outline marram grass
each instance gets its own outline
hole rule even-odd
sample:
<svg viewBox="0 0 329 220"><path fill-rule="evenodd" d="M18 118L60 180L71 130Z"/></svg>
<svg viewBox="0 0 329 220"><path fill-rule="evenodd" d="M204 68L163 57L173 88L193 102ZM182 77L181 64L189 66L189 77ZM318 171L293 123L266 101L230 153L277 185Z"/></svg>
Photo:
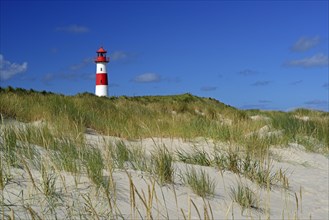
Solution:
<svg viewBox="0 0 329 220"><path fill-rule="evenodd" d="M186 171L182 176L184 177L182 177L184 184L190 187L194 193L198 195L203 198L209 197L213 197L214 195L216 184L215 180L214 180L210 177L208 173L206 173L202 168L199 172L193 167L187 167Z"/></svg>
<svg viewBox="0 0 329 220"><path fill-rule="evenodd" d="M11 87L6 88L0 88L0 114L6 118L12 118L24 122L42 121L58 129L54 129L57 133L55 137L71 136L69 138L80 138L87 128L92 128L101 134L134 139L150 137L165 137L191 139L198 137L204 137L232 144L235 143L244 147L251 153L263 155L269 146L287 145L289 143L301 143L307 150L316 152L329 153L329 113L300 109L290 112L248 110L244 111L231 107L211 98L202 98L187 94L166 96L114 97L97 97L89 93L85 93L72 96L67 96L46 92L37 92L33 90L15 89ZM257 133L263 126L268 126L274 135L264 135L260 137ZM250 120L252 115L258 115L266 118L269 120ZM47 131L43 130L43 135L47 139Z"/></svg>
<svg viewBox="0 0 329 220"><path fill-rule="evenodd" d="M29 172L28 177L35 186L30 190L42 195L43 200L39 200L35 197L34 202L42 205L41 209L25 200L23 204L18 204L13 210L18 206L24 207L26 214L23 218L43 219L65 213L57 218L77 218L100 219L109 218L113 219L122 218L134 218L159 219L157 211L160 193L155 190L156 183L164 189L177 185L173 166L175 155L167 150L165 146L159 145L151 154L150 158L145 157L145 151L127 145L123 142L117 142L108 146L102 151L98 147L87 145L78 125L72 125L73 130L65 133L49 121L45 124L28 126L23 129L0 124L1 138L0 187L5 192L9 184L13 184L10 169L21 168ZM259 179L264 180L271 186L272 171L260 160L256 159L258 155L250 153L253 157L238 154L233 151L223 152L206 152L202 149L195 149L191 154L181 151L182 155L179 159L185 163L198 164L205 166L214 166L219 169L233 172L246 177L257 186L262 186L265 182L259 183ZM120 172L124 171L128 174L131 167L135 169L143 170L143 176L152 181L144 189L136 189L132 177L128 175L130 186L131 216L123 216L120 209L117 198L120 197L120 186L116 185L116 180L112 174L116 168ZM190 167L181 176L184 184L191 188L192 192L203 199L212 199L215 195L216 182L214 177L209 175L204 168L195 169L193 165L186 165ZM62 174L68 172L78 178L83 176L89 179L91 188L95 187L98 191L97 198L102 196L107 198L107 203L101 202L90 193L83 193L79 195L83 198L83 203L69 202L68 197L62 197L65 187L65 178ZM245 185L240 184L236 187L232 187L230 193L231 199L239 204L244 209L252 209L261 210L262 204L253 191ZM281 170L275 174L277 179L282 182L284 188L289 190L289 183L284 171ZM238 128L231 129L231 135L241 132L245 122L254 123L241 117ZM204 219L209 219L211 215L211 205L209 209L204 205ZM228 140L238 142L251 137L233 137L228 136ZM200 218L202 207L199 207L190 199ZM297 209L301 207L301 201L296 195ZM3 202L1 209L7 209L6 213L10 212ZM58 187L60 182L64 182L64 188ZM146 216L141 216L140 211L145 210ZM263 127L262 123L250 126ZM193 117L193 112L183 113ZM72 197L78 186L78 179L76 187L72 192ZM36 151L43 152L42 158ZM185 216L191 216L190 209ZM135 205L141 201L142 206ZM150 129L148 134L153 134ZM255 149L262 145L256 145ZM249 126L247 132L251 131ZM33 173L28 171L34 169ZM39 179L36 174L40 174ZM175 195L177 204L177 195Z"/></svg>

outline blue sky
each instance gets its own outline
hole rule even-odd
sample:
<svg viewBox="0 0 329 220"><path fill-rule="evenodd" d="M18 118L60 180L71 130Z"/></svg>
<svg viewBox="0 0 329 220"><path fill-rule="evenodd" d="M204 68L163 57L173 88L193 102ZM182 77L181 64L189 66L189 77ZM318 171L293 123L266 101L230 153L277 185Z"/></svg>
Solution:
<svg viewBox="0 0 329 220"><path fill-rule="evenodd" d="M38 90L45 90L70 95L85 92L95 93L95 64L93 60L100 45L107 49L111 60L107 67L109 82L109 94L115 96L166 95L188 93L204 97L211 97L240 109L256 108L287 111L298 107L304 107L328 111L328 1L52 1L31 1L1 0L0 27L0 87L10 86Z"/></svg>

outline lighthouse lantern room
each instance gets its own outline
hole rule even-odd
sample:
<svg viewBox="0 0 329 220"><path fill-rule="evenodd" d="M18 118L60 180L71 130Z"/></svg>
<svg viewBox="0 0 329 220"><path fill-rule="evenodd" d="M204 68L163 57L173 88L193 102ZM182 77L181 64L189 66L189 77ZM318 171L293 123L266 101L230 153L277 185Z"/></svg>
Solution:
<svg viewBox="0 0 329 220"><path fill-rule="evenodd" d="M104 47L99 47L101 48L96 51L97 55L97 56L95 60L96 66L96 84L95 95L98 96L108 96L108 80L106 68L106 65L109 61L109 57L106 57L106 55L107 51L102 48Z"/></svg>

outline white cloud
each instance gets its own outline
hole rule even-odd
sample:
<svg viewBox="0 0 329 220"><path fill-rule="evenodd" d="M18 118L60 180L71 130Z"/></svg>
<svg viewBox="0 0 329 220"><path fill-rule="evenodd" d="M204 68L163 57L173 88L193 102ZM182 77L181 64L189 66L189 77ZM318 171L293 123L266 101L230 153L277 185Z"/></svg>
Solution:
<svg viewBox="0 0 329 220"><path fill-rule="evenodd" d="M146 73L139 75L134 78L133 81L139 83L146 83L157 82L161 81L161 76L155 73Z"/></svg>
<svg viewBox="0 0 329 220"><path fill-rule="evenodd" d="M95 78L95 74L79 73L69 72L67 73L48 73L44 75L43 76L41 79L42 82L46 84L49 84L54 81L59 80L64 80L68 81L77 80L75 81L82 80L94 80Z"/></svg>
<svg viewBox="0 0 329 220"><path fill-rule="evenodd" d="M130 52L119 50L115 50L117 51L114 51L109 54L110 60L111 61L116 62L122 64L130 64L134 62L138 59L138 54L134 52Z"/></svg>
<svg viewBox="0 0 329 220"><path fill-rule="evenodd" d="M127 53L123 51L115 51L111 53L110 56L111 60L113 61L124 60L128 58L128 53Z"/></svg>
<svg viewBox="0 0 329 220"><path fill-rule="evenodd" d="M319 44L321 40L319 36L314 36L316 37L301 37L291 48L291 50L297 52L301 52L309 50L315 47Z"/></svg>
<svg viewBox="0 0 329 220"><path fill-rule="evenodd" d="M82 68L83 68L89 64L93 63L94 59L95 58L90 57L88 58L83 59L80 63L72 65L69 67L71 71L72 70L78 70Z"/></svg>
<svg viewBox="0 0 329 220"><path fill-rule="evenodd" d="M80 25L72 24L74 25L67 26L57 27L55 30L59 32L76 33L84 33L89 32L89 28L88 28L84 26L78 26Z"/></svg>
<svg viewBox="0 0 329 220"><path fill-rule="evenodd" d="M87 74L89 75L84 75L84 79L87 80L95 80L95 76L96 78L95 74Z"/></svg>
<svg viewBox="0 0 329 220"><path fill-rule="evenodd" d="M24 72L27 70L27 62L21 63L23 64L12 63L9 61L5 60L3 55L1 53L0 56L0 80L7 80L16 75L17 74Z"/></svg>
<svg viewBox="0 0 329 220"><path fill-rule="evenodd" d="M301 59L287 61L284 65L294 67L292 66L299 67L307 68L312 67L317 67L328 66L329 60L328 56L321 53L319 54L314 55L311 57L309 57Z"/></svg>
<svg viewBox="0 0 329 220"><path fill-rule="evenodd" d="M45 83L49 83L49 82L54 80L55 79L55 75L52 73L48 73L44 75L43 76L41 80Z"/></svg>

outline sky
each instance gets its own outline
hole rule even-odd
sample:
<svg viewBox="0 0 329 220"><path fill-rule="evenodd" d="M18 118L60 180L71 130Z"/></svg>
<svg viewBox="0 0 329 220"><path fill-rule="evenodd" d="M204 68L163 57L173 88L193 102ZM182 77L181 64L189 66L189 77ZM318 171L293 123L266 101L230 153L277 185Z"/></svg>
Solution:
<svg viewBox="0 0 329 220"><path fill-rule="evenodd" d="M328 102L328 10L328 1L180 1L34 1L0 0L0 86L48 91L69 95L86 92L94 93L96 68L94 61L97 51L102 45L107 51L111 61L106 65L109 81L109 95L114 96L170 95L188 93L203 97L210 97L240 109L255 109L288 111L298 108L308 108L329 111Z"/></svg>

